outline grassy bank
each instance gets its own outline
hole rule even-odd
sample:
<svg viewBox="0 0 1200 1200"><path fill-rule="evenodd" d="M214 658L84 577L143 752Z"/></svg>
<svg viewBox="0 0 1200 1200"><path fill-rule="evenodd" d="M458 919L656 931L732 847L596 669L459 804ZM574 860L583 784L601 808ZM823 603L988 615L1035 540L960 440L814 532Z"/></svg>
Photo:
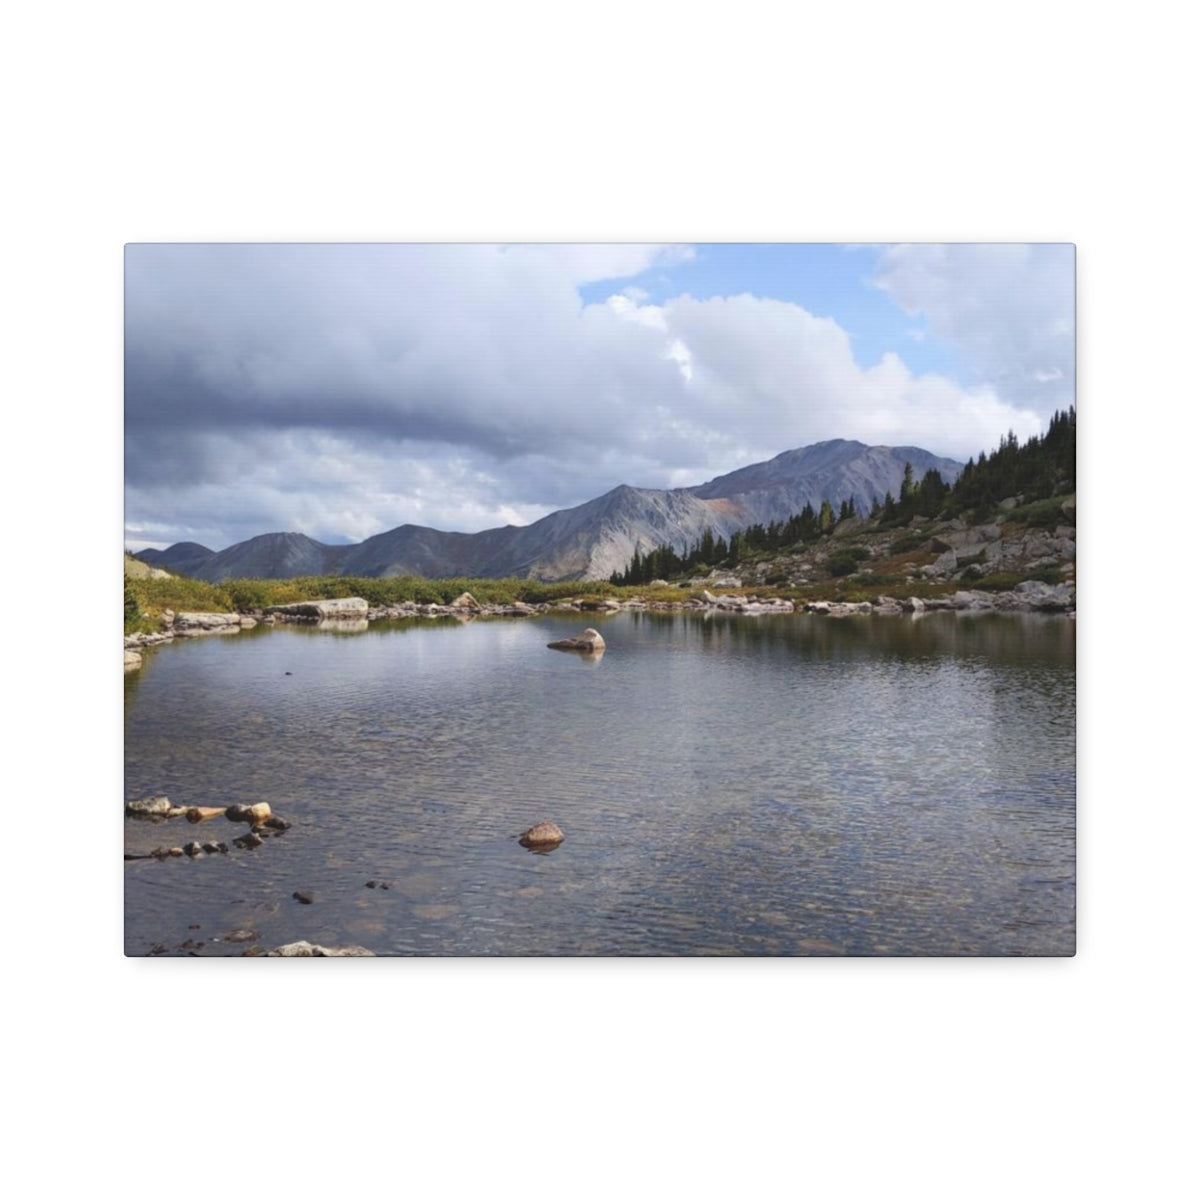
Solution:
<svg viewBox="0 0 1200 1200"><path fill-rule="evenodd" d="M605 581L547 583L526 579L427 579L410 576L379 578L320 576L277 580L245 579L213 584L180 576L167 579L125 578L125 633L159 631L163 611L248 612L297 601L358 596L379 607L407 602L448 604L466 590L483 604L546 603L571 599L596 599L611 597L625 601L637 596L658 602L680 602L696 595L699 590L680 587L617 587ZM887 577L852 576L799 587L765 586L718 590L732 594L788 598L800 603L814 599L858 601L873 599L890 585L897 594L930 597L953 591L957 585L923 582L906 583Z"/></svg>
<svg viewBox="0 0 1200 1200"><path fill-rule="evenodd" d="M242 579L213 584L184 577L164 579L126 578L125 633L158 630L163 611L250 612L273 605L328 598L362 597L372 606L388 606L406 602L447 604L467 590L483 604L544 603L574 597L603 597L634 593L637 589L619 589L606 582L582 583L547 583L526 579L427 579L410 576L375 578L340 576L313 576L282 580Z"/></svg>

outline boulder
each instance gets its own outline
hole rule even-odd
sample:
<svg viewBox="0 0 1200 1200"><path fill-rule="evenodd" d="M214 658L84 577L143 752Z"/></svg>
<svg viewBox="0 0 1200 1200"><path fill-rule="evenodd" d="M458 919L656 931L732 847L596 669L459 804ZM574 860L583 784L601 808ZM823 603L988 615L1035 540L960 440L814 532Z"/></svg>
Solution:
<svg viewBox="0 0 1200 1200"><path fill-rule="evenodd" d="M936 552L955 550L960 557L968 557L983 550L983 543L999 541L1002 533L998 525L989 524L968 529L949 532L934 536L931 540L931 547Z"/></svg>
<svg viewBox="0 0 1200 1200"><path fill-rule="evenodd" d="M467 591L465 591L451 602L449 608L456 610L479 611L482 607L478 601Z"/></svg>
<svg viewBox="0 0 1200 1200"><path fill-rule="evenodd" d="M143 664L143 657L138 651L130 649L124 649L124 671L127 672L139 669Z"/></svg>
<svg viewBox="0 0 1200 1200"><path fill-rule="evenodd" d="M266 952L261 956L272 957L375 957L374 952L360 946L354 945L342 947L326 947L303 940L281 946Z"/></svg>
<svg viewBox="0 0 1200 1200"><path fill-rule="evenodd" d="M1026 580L1016 585L1013 595L1024 605L1037 611L1052 612L1064 612L1075 608L1075 587L1068 583L1052 585L1033 580Z"/></svg>
<svg viewBox="0 0 1200 1200"><path fill-rule="evenodd" d="M369 610L369 606L366 600L356 597L347 598L327 599L271 606L265 610L265 615L290 617L305 620L337 619L342 618L365 619Z"/></svg>
<svg viewBox="0 0 1200 1200"><path fill-rule="evenodd" d="M125 806L125 811L130 814L140 816L158 815L165 816L170 812L172 806L168 797L161 795L138 800L128 801Z"/></svg>
<svg viewBox="0 0 1200 1200"><path fill-rule="evenodd" d="M565 836L560 828L552 822L541 822L525 830L519 837L519 843L526 848L547 848L557 846L564 840Z"/></svg>
<svg viewBox="0 0 1200 1200"><path fill-rule="evenodd" d="M246 823L256 827L266 822L272 815L270 805L264 801L250 805L230 805L223 811L228 820L235 822Z"/></svg>
<svg viewBox="0 0 1200 1200"><path fill-rule="evenodd" d="M961 590L954 593L950 598L950 605L957 610L982 610L995 608L995 599L991 594L972 590Z"/></svg>
<svg viewBox="0 0 1200 1200"><path fill-rule="evenodd" d="M241 617L236 613L196 612L181 612L175 614L172 624L174 630L178 633L233 631L241 630Z"/></svg>
<svg viewBox="0 0 1200 1200"><path fill-rule="evenodd" d="M593 653L602 651L606 648L606 644L599 632L590 628L575 637L558 640L547 644L548 648L579 651L587 653Z"/></svg>

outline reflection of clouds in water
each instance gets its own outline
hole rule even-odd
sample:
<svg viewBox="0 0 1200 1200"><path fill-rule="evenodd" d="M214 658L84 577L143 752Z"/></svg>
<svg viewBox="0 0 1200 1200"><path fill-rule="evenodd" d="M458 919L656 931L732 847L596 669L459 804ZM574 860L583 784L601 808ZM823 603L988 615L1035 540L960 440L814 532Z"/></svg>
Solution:
<svg viewBox="0 0 1200 1200"><path fill-rule="evenodd" d="M552 637L579 632L578 617L428 625L338 639L286 627L238 645L194 642L163 654L130 703L127 721L127 794L178 793L190 802L266 800L296 828L240 863L133 864L127 875L129 946L137 954L157 940L175 946L200 913L209 928L234 928L233 899L318 890L332 945L353 940L383 953L686 953L866 953L1059 952L1073 935L1074 628L1062 619L928 617L921 621L651 617L625 614L605 625L621 652L585 677L543 647ZM549 816L569 834L561 855L521 854L512 837ZM370 878L394 880L394 891L363 888ZM379 922L378 932L352 932L354 921Z"/></svg>

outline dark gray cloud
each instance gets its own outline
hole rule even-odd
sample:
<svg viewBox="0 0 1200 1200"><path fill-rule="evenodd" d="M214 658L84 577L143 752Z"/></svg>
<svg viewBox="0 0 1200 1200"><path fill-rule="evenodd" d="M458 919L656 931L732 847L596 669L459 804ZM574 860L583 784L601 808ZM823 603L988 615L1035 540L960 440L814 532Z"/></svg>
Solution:
<svg viewBox="0 0 1200 1200"><path fill-rule="evenodd" d="M317 245L132 245L126 255L126 537L131 546L193 540L218 548L264 531L297 529L325 541L356 540L406 522L467 531L530 520L627 482L647 486L687 485L793 446L835 436L920 444L966 457L1012 428L1025 435L1041 425L1037 411L1013 405L980 374L967 385L934 376L914 377L894 354L865 369L855 362L845 330L792 304L745 295L699 301L683 296L656 306L619 282L687 251L649 246ZM942 310L930 308L932 266L920 274L903 258L885 263L881 278L903 306L922 307L954 337L972 334L954 325L951 279ZM578 287L595 280L615 280L608 302L583 305Z"/></svg>

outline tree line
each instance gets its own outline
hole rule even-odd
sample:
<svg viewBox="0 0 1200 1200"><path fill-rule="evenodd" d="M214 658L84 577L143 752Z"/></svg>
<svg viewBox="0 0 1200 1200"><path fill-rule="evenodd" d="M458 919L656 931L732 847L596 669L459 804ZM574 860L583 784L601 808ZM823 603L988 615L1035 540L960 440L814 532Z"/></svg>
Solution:
<svg viewBox="0 0 1200 1200"><path fill-rule="evenodd" d="M929 469L918 481L911 463L906 463L898 498L888 492L882 500L876 499L868 515L882 528L898 528L917 518L946 519L965 514L976 522L988 520L1001 500L1017 495L1025 504L1076 491L1076 414L1073 405L1067 412L1055 412L1044 435L1034 435L1022 445L1011 430L995 451L969 459L954 484L947 484L937 469ZM786 520L750 526L725 537L716 537L710 528L680 552L667 542L643 554L638 547L625 571L614 571L609 581L616 586L634 586L682 574L706 571L715 566L734 566L745 557L813 542L830 533L839 521L857 516L853 499L843 501L837 511L827 498L816 511L810 504Z"/></svg>

